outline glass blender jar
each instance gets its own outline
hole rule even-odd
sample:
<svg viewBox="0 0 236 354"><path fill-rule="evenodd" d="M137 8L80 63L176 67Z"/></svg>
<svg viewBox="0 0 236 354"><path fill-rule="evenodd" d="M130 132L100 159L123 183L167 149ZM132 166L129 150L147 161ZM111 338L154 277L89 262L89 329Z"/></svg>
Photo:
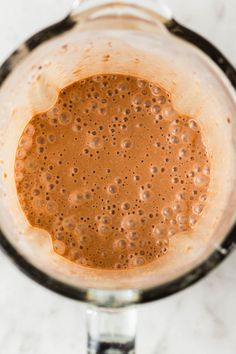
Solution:
<svg viewBox="0 0 236 354"><path fill-rule="evenodd" d="M236 236L232 229L235 222L236 198L235 184L236 172L235 129L236 97L235 93L236 81L236 74L234 69L221 53L202 37L178 24L167 9L154 1L94 1L75 1L71 12L66 18L34 35L19 47L0 68L0 157L1 167L0 192L1 202L0 225L1 229L0 242L3 249L22 271L42 285L65 296L88 303L88 353L135 353L136 311L134 305L155 300L174 293L190 285L205 275L230 253L235 246ZM75 81L94 75L108 72L135 75L151 81L155 80L172 94L174 104L177 110L194 117L200 122L212 161L212 173L207 211L192 235L183 234L168 255L168 261L162 266L153 263L141 268L124 271L93 270L68 262L52 252L48 234L29 226L19 206L14 179L14 159L18 141L25 126L32 116L39 112L48 110L56 101L60 90Z"/></svg>

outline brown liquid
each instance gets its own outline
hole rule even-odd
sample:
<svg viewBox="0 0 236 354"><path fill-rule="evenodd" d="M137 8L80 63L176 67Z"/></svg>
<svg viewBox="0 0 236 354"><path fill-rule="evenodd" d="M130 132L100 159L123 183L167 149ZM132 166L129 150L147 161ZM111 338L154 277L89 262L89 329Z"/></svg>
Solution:
<svg viewBox="0 0 236 354"><path fill-rule="evenodd" d="M204 207L209 180L209 166L206 148L203 143L200 128L193 119L179 114L173 110L170 95L156 84L131 76L107 74L88 78L77 82L62 90L54 107L47 112L35 115L26 126L18 145L15 164L15 177L18 196L22 209L31 225L48 231L51 237L54 251L71 261L94 268L113 269L124 269L146 264L166 254L173 235L193 228L201 215Z"/></svg>

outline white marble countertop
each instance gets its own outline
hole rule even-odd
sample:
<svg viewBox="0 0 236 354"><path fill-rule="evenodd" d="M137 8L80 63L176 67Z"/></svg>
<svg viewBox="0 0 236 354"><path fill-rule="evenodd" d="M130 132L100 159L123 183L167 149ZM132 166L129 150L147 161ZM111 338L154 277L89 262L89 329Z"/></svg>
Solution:
<svg viewBox="0 0 236 354"><path fill-rule="evenodd" d="M236 252L207 277L195 285L182 292L158 302L139 307L139 316L138 339L138 354L200 354L236 354ZM57 295L39 286L27 278L16 269L2 253L0 253L0 354L84 354L86 345L85 322L85 306ZM166 0L176 16L182 23L198 31L218 46L236 66L236 47L235 43L236 29L236 0L200 0L196 1L182 0ZM71 0L14 0L8 1L0 0L0 61L7 57L9 53L27 37L44 26L62 17L70 8Z"/></svg>

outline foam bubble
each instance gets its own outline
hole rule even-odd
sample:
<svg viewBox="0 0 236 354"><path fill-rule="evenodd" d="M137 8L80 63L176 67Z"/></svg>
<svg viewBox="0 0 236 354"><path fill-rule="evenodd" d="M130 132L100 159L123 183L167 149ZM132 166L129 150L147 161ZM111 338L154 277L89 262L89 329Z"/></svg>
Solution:
<svg viewBox="0 0 236 354"><path fill-rule="evenodd" d="M81 131L81 125L79 124L73 124L72 127L72 132L73 130L76 134L77 133Z"/></svg>
<svg viewBox="0 0 236 354"><path fill-rule="evenodd" d="M189 143L191 141L191 137L188 131L184 131L181 135L181 139L183 143Z"/></svg>
<svg viewBox="0 0 236 354"><path fill-rule="evenodd" d="M171 227L170 229L169 227L168 233L169 238L170 237L174 236L177 232L176 228Z"/></svg>
<svg viewBox="0 0 236 354"><path fill-rule="evenodd" d="M16 154L16 158L20 159L24 159L26 155L26 150L23 148L18 148Z"/></svg>
<svg viewBox="0 0 236 354"><path fill-rule="evenodd" d="M146 202L150 201L150 200L152 197L151 191L150 190L146 190L140 189L139 193L139 197L141 201Z"/></svg>
<svg viewBox="0 0 236 354"><path fill-rule="evenodd" d="M69 113L67 112L63 112L59 115L58 119L59 123L63 125L67 125L70 124L71 121L71 117Z"/></svg>
<svg viewBox="0 0 236 354"><path fill-rule="evenodd" d="M110 224L111 224L112 220L112 218L108 215L103 215L102 217L101 215L100 222L102 224L107 224L105 225Z"/></svg>
<svg viewBox="0 0 236 354"><path fill-rule="evenodd" d="M188 156L188 152L187 149L182 148L182 149L179 150L179 157L184 158Z"/></svg>
<svg viewBox="0 0 236 354"><path fill-rule="evenodd" d="M49 214L55 214L58 210L58 204L54 201L48 201L46 204L46 209Z"/></svg>
<svg viewBox="0 0 236 354"><path fill-rule="evenodd" d="M146 100L143 102L143 106L146 108L149 108L151 105L151 101L150 100Z"/></svg>
<svg viewBox="0 0 236 354"><path fill-rule="evenodd" d="M194 214L200 215L202 213L203 209L204 206L201 204L196 204L192 206L192 210Z"/></svg>
<svg viewBox="0 0 236 354"><path fill-rule="evenodd" d="M162 95L158 97L157 96L156 102L161 105L162 105L166 103L166 99L164 95L163 97Z"/></svg>
<svg viewBox="0 0 236 354"><path fill-rule="evenodd" d="M111 186L110 184L107 188L107 192L110 194L116 194L117 193L117 189L116 185L111 184Z"/></svg>
<svg viewBox="0 0 236 354"><path fill-rule="evenodd" d="M39 198L34 198L32 203L33 203L34 208L37 209L41 210L44 209L45 205L45 201L43 199Z"/></svg>
<svg viewBox="0 0 236 354"><path fill-rule="evenodd" d="M128 88L127 84L125 82L121 82L117 85L117 89L120 91L122 91L122 92L127 90Z"/></svg>
<svg viewBox="0 0 236 354"><path fill-rule="evenodd" d="M140 106L142 104L142 100L141 96L137 95L133 96L132 100L132 104L136 106Z"/></svg>
<svg viewBox="0 0 236 354"><path fill-rule="evenodd" d="M77 223L73 220L74 221L73 225L76 226L72 229L74 230L74 234L79 237L81 236L85 236L86 235L88 231L86 226L81 224L77 225L79 224L75 224Z"/></svg>
<svg viewBox="0 0 236 354"><path fill-rule="evenodd" d="M53 245L55 252L59 254L60 255L64 255L66 251L66 246L64 242L60 240L54 240L53 243Z"/></svg>
<svg viewBox="0 0 236 354"><path fill-rule="evenodd" d="M172 208L175 213L179 213L182 212L183 208L182 210L182 205L180 203L177 203L173 204Z"/></svg>
<svg viewBox="0 0 236 354"><path fill-rule="evenodd" d="M188 199L187 198L187 194L184 192L178 192L176 195L177 200L181 200L180 201Z"/></svg>
<svg viewBox="0 0 236 354"><path fill-rule="evenodd" d="M145 264L145 258L140 256L135 257L137 256L135 256L132 260L132 264L135 266L141 266Z"/></svg>
<svg viewBox="0 0 236 354"><path fill-rule="evenodd" d="M99 114L105 116L107 113L107 109L103 107L99 109L98 112Z"/></svg>
<svg viewBox="0 0 236 354"><path fill-rule="evenodd" d="M157 238L156 241L156 246L160 248L161 248L161 252L163 248L165 248L169 245L169 241L168 237L160 237L162 238Z"/></svg>
<svg viewBox="0 0 236 354"><path fill-rule="evenodd" d="M185 214L181 213L179 214L177 214L176 219L178 224L182 225L186 225L188 222L188 218Z"/></svg>
<svg viewBox="0 0 236 354"><path fill-rule="evenodd" d="M188 121L188 125L190 129L195 130L199 127L198 126L195 120L191 119Z"/></svg>
<svg viewBox="0 0 236 354"><path fill-rule="evenodd" d="M179 142L179 138L176 136L171 136L170 141L172 144L178 144Z"/></svg>
<svg viewBox="0 0 236 354"><path fill-rule="evenodd" d="M23 135L20 140L19 145L21 147L26 150L29 150L31 148L33 141L32 137L25 135Z"/></svg>
<svg viewBox="0 0 236 354"><path fill-rule="evenodd" d="M53 134L49 134L47 137L48 142L51 143L57 142L56 141L56 136Z"/></svg>
<svg viewBox="0 0 236 354"><path fill-rule="evenodd" d="M111 227L109 225L105 224L99 224L98 227L98 231L100 235L110 235L112 231Z"/></svg>
<svg viewBox="0 0 236 354"><path fill-rule="evenodd" d="M65 229L65 230L69 231L73 231L75 229L76 225L76 221L74 217L75 216L67 216L69 217L64 218L62 222L62 224Z"/></svg>
<svg viewBox="0 0 236 354"><path fill-rule="evenodd" d="M123 239L119 239L121 240L117 240L115 243L117 248L118 247L120 249L125 249L127 244L125 240Z"/></svg>
<svg viewBox="0 0 236 354"><path fill-rule="evenodd" d="M40 195L40 190L37 188L33 188L31 192L32 196L35 196L33 197L38 196Z"/></svg>
<svg viewBox="0 0 236 354"><path fill-rule="evenodd" d="M132 147L132 143L130 139L125 138L125 140L124 138L121 142L121 147L126 150L126 149L130 149Z"/></svg>
<svg viewBox="0 0 236 354"><path fill-rule="evenodd" d="M29 137L33 137L35 133L35 129L33 125L32 124L28 124L24 130L24 134L28 135Z"/></svg>
<svg viewBox="0 0 236 354"><path fill-rule="evenodd" d="M140 227L140 218L138 216L134 215L128 215L124 216L121 223L123 228L128 231L137 231Z"/></svg>
<svg viewBox="0 0 236 354"><path fill-rule="evenodd" d="M172 183L175 184L179 183L179 178L177 177L173 177L171 180Z"/></svg>
<svg viewBox="0 0 236 354"><path fill-rule="evenodd" d="M157 86L152 86L150 89L152 94L155 96L157 96L161 93L161 89Z"/></svg>
<svg viewBox="0 0 236 354"><path fill-rule="evenodd" d="M201 187L207 185L209 182L209 178L203 175L199 175L195 176L193 180L195 185L198 187Z"/></svg>
<svg viewBox="0 0 236 354"><path fill-rule="evenodd" d="M24 177L23 173L20 171L16 171L15 174L15 180L18 182L22 181Z"/></svg>
<svg viewBox="0 0 236 354"><path fill-rule="evenodd" d="M160 112L161 108L159 105L153 105L151 108L151 112L154 114L158 114Z"/></svg>
<svg viewBox="0 0 236 354"><path fill-rule="evenodd" d="M137 85L139 88L143 88L147 86L147 82L145 80L139 79L137 81Z"/></svg>
<svg viewBox="0 0 236 354"><path fill-rule="evenodd" d="M171 218L171 217L173 213L171 208L170 207L166 207L162 209L162 215L166 218Z"/></svg>
<svg viewBox="0 0 236 354"><path fill-rule="evenodd" d="M68 201L73 205L81 205L85 203L83 192L78 190L73 190L75 191L72 191L69 195Z"/></svg>
<svg viewBox="0 0 236 354"><path fill-rule="evenodd" d="M115 183L119 185L120 184L122 184L122 179L120 177L116 177L114 180Z"/></svg>
<svg viewBox="0 0 236 354"><path fill-rule="evenodd" d="M15 169L19 171L22 171L24 169L25 165L23 161L21 160L16 160L15 163Z"/></svg>
<svg viewBox="0 0 236 354"><path fill-rule="evenodd" d="M197 222L197 218L195 216L191 215L189 218L189 224L191 227L195 226Z"/></svg>
<svg viewBox="0 0 236 354"><path fill-rule="evenodd" d="M130 204L127 202L123 202L121 205L121 209L126 211L130 209Z"/></svg>
<svg viewBox="0 0 236 354"><path fill-rule="evenodd" d="M172 108L174 107L168 106L164 106L162 110L162 114L165 119L174 119L176 117L176 113L174 109Z"/></svg>
<svg viewBox="0 0 236 354"><path fill-rule="evenodd" d="M88 144L90 148L95 149L101 149L103 146L103 142L101 138L99 137L93 136L89 138Z"/></svg>
<svg viewBox="0 0 236 354"><path fill-rule="evenodd" d="M134 251L136 248L136 246L134 242L129 242L131 243L128 243L127 247L130 251Z"/></svg>
<svg viewBox="0 0 236 354"><path fill-rule="evenodd" d="M155 166L151 166L150 171L152 174L156 174L158 172L158 168Z"/></svg>
<svg viewBox="0 0 236 354"><path fill-rule="evenodd" d="M167 232L166 228L164 226L160 225L156 225L153 229L152 234L154 235L152 236L158 237L162 237L166 236Z"/></svg>
<svg viewBox="0 0 236 354"><path fill-rule="evenodd" d="M54 236L56 240L64 240L65 236L64 232L62 231L57 231Z"/></svg>
<svg viewBox="0 0 236 354"><path fill-rule="evenodd" d="M209 166L205 166L202 171L204 175L209 176L210 174L210 170Z"/></svg>
<svg viewBox="0 0 236 354"><path fill-rule="evenodd" d="M42 181L46 182L50 182L53 181L53 176L52 174L48 172L43 172L45 173L42 173L41 177Z"/></svg>
<svg viewBox="0 0 236 354"><path fill-rule="evenodd" d="M132 231L127 233L127 238L133 241L137 240L139 237L139 233L135 231Z"/></svg>
<svg viewBox="0 0 236 354"><path fill-rule="evenodd" d="M206 194L202 194L199 196L199 200L202 202L205 202L207 199L207 195Z"/></svg>

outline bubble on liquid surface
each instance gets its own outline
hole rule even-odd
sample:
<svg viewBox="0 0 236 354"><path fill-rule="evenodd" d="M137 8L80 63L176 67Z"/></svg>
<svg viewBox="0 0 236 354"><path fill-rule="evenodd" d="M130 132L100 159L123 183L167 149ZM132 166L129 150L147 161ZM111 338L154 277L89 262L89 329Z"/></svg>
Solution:
<svg viewBox="0 0 236 354"><path fill-rule="evenodd" d="M66 251L66 246L64 242L59 240L54 240L53 243L54 250L60 255L64 255Z"/></svg>
<svg viewBox="0 0 236 354"><path fill-rule="evenodd" d="M209 182L209 178L204 175L198 175L194 177L194 183L197 187L201 187L207 185Z"/></svg>
<svg viewBox="0 0 236 354"><path fill-rule="evenodd" d="M57 213L58 209L58 204L54 201L49 201L46 203L46 207L47 211L49 214L53 214Z"/></svg>
<svg viewBox="0 0 236 354"><path fill-rule="evenodd" d="M109 225L105 224L99 224L98 227L98 231L100 235L110 235L112 231L111 227Z"/></svg>
<svg viewBox="0 0 236 354"><path fill-rule="evenodd" d="M150 171L152 174L156 174L158 171L158 170L157 166L152 166L150 167Z"/></svg>
<svg viewBox="0 0 236 354"><path fill-rule="evenodd" d="M21 160L16 160L15 165L15 169L19 171L23 170L25 166L25 163Z"/></svg>
<svg viewBox="0 0 236 354"><path fill-rule="evenodd" d="M130 149L132 146L132 141L129 139L126 138L122 140L121 143L121 147L126 150L126 149Z"/></svg>
<svg viewBox="0 0 236 354"><path fill-rule="evenodd" d="M73 216L69 216L69 217L64 218L62 222L62 224L66 231L73 231L75 229L76 225L76 221L74 217Z"/></svg>
<svg viewBox="0 0 236 354"><path fill-rule="evenodd" d="M198 126L195 120L191 119L188 121L188 125L190 129L197 130Z"/></svg>
<svg viewBox="0 0 236 354"><path fill-rule="evenodd" d="M153 236L158 237L162 237L166 236L167 232L166 228L162 225L156 225L153 230L152 232Z"/></svg>
<svg viewBox="0 0 236 354"><path fill-rule="evenodd" d="M138 240L140 236L138 232L136 231L131 231L127 233L127 238L133 241L134 241Z"/></svg>
<svg viewBox="0 0 236 354"><path fill-rule="evenodd" d="M116 194L117 192L117 186L113 184L109 185L107 188L107 192L112 195Z"/></svg>
<svg viewBox="0 0 236 354"><path fill-rule="evenodd" d="M145 264L145 258L140 256L137 256L133 258L132 263L134 266L141 266Z"/></svg>
<svg viewBox="0 0 236 354"><path fill-rule="evenodd" d="M99 137L94 136L90 136L88 140L88 144L90 148L95 149L101 149L103 146L103 142L101 138Z"/></svg>
<svg viewBox="0 0 236 354"><path fill-rule="evenodd" d="M59 123L63 125L67 125L70 124L71 120L71 117L69 113L63 112L59 115L58 119Z"/></svg>
<svg viewBox="0 0 236 354"><path fill-rule="evenodd" d="M21 139L20 138L19 146L26 150L30 149L32 145L33 141L32 137L27 135L23 135Z"/></svg>
<svg viewBox="0 0 236 354"><path fill-rule="evenodd" d="M200 215L202 213L204 206L201 204L195 204L194 206L193 204L192 210L194 214Z"/></svg>
<svg viewBox="0 0 236 354"><path fill-rule="evenodd" d="M54 134L49 134L47 137L47 141L48 139L49 143L53 143L56 142L56 136Z"/></svg>
<svg viewBox="0 0 236 354"><path fill-rule="evenodd" d="M119 239L121 240L117 240L115 243L116 247L122 250L125 249L127 244L125 240L123 239Z"/></svg>
<svg viewBox="0 0 236 354"><path fill-rule="evenodd" d="M144 202L147 202L151 200L152 196L152 194L150 190L146 190L140 189L139 194L140 200Z"/></svg>
<svg viewBox="0 0 236 354"><path fill-rule="evenodd" d="M125 211L129 210L130 208L130 204L127 202L123 202L121 205L121 209Z"/></svg>
<svg viewBox="0 0 236 354"><path fill-rule="evenodd" d="M141 226L141 222L140 217L139 217L135 215L127 215L123 217L122 222L122 227L126 230L131 231L135 231L139 230L140 226Z"/></svg>
<svg viewBox="0 0 236 354"><path fill-rule="evenodd" d="M170 207L166 207L162 209L162 215L166 218L171 218L171 217L173 213L171 208Z"/></svg>
<svg viewBox="0 0 236 354"><path fill-rule="evenodd" d="M32 124L28 124L25 129L24 132L24 134L28 135L29 137L33 137L35 133L35 129L33 125Z"/></svg>
<svg viewBox="0 0 236 354"><path fill-rule="evenodd" d="M159 113L160 113L161 109L162 108L158 105L156 104L151 107L151 112L155 115Z"/></svg>
<svg viewBox="0 0 236 354"><path fill-rule="evenodd" d="M18 148L16 154L16 158L20 159L24 159L26 155L26 150L23 148Z"/></svg>
<svg viewBox="0 0 236 354"><path fill-rule="evenodd" d="M103 215L102 217L101 215L100 222L102 224L103 224L107 225L112 223L112 219L111 216L107 215Z"/></svg>
<svg viewBox="0 0 236 354"><path fill-rule="evenodd" d="M85 203L85 200L83 192L78 190L76 190L72 191L69 195L69 196L68 200L71 205L81 205Z"/></svg>
<svg viewBox="0 0 236 354"><path fill-rule="evenodd" d="M188 220L188 218L185 214L181 213L179 214L177 214L176 219L178 224L183 225L187 224Z"/></svg>
<svg viewBox="0 0 236 354"><path fill-rule="evenodd" d="M132 99L132 104L136 106L138 106L142 104L142 97L138 95L135 95Z"/></svg>
<svg viewBox="0 0 236 354"><path fill-rule="evenodd" d="M151 92L154 96L158 96L161 92L161 89L157 86L153 85L155 86L153 86L150 88Z"/></svg>
<svg viewBox="0 0 236 354"><path fill-rule="evenodd" d="M179 142L179 138L176 136L171 136L170 141L172 144L178 144Z"/></svg>
<svg viewBox="0 0 236 354"><path fill-rule="evenodd" d="M166 119L174 119L176 117L176 113L174 109L172 108L174 107L169 106L165 106L165 108L164 106L162 110L162 114L165 120Z"/></svg>

